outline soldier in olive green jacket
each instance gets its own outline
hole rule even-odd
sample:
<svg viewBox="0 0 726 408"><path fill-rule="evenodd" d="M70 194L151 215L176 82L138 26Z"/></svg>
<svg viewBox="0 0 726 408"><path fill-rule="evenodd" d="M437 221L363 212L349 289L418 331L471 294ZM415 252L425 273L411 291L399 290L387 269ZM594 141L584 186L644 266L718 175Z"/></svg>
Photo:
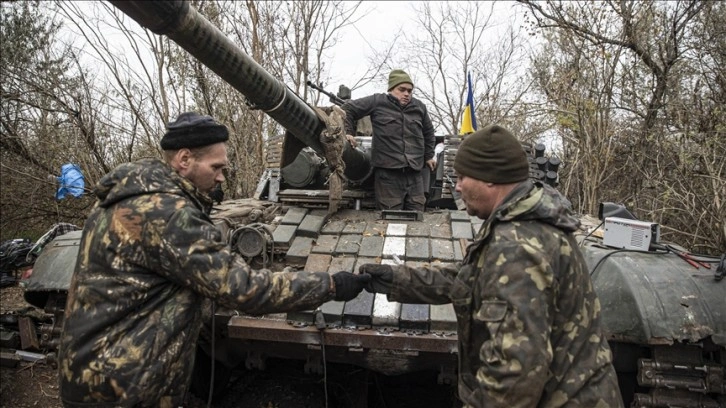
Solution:
<svg viewBox="0 0 726 408"><path fill-rule="evenodd" d="M467 207L467 212L485 220L460 268L417 268L371 264L362 266L361 270L373 275L368 291L388 293L389 300L408 303L453 304L457 315L459 351L459 396L465 407L619 407L623 405L609 347L600 327L600 305L592 285L586 265L572 233L579 225L564 197L551 187L528 180L529 165L521 145L511 133L498 126L489 126L467 137L459 147L454 165L458 178L456 187Z"/></svg>
<svg viewBox="0 0 726 408"><path fill-rule="evenodd" d="M222 235L208 216L212 203L208 195L224 179L223 172L227 165L226 141L228 137L227 128L207 116L186 112L171 124L161 141L166 161L147 159L122 165L103 177L95 189L98 202L85 224L76 266L69 293L59 353L60 395L65 407L182 406L190 380L202 318L201 301L208 297L223 306L254 314L311 309L331 299L350 300L358 294L369 277L342 272L336 274L299 272L273 273L268 270L253 270L223 242Z"/></svg>
<svg viewBox="0 0 726 408"><path fill-rule="evenodd" d="M434 156L435 142L434 129L425 104L412 96L414 85L409 75L404 70L394 70L389 74L388 93L381 93L346 102L341 108L346 112L345 125L348 139L355 147L355 121L370 115L373 131L371 154L371 164L375 169L374 190L377 208L381 210L402 210L423 211L425 206L425 196L428 186L424 186L423 171L434 171L437 162Z"/></svg>

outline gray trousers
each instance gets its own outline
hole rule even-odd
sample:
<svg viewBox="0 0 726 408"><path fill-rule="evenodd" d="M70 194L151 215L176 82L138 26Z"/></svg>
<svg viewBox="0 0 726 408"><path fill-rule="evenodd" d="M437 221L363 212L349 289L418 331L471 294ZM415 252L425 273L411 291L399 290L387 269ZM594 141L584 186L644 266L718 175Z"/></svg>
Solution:
<svg viewBox="0 0 726 408"><path fill-rule="evenodd" d="M421 171L410 168L396 169L375 168L375 176L374 191L378 210L400 210L423 211L425 203L424 189Z"/></svg>

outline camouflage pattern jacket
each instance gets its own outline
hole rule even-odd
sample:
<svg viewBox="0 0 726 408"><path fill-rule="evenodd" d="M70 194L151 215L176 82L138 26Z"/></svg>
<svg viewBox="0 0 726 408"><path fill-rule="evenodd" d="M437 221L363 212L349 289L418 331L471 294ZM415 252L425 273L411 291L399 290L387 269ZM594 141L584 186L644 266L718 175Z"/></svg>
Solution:
<svg viewBox="0 0 726 408"><path fill-rule="evenodd" d="M202 301L208 297L223 306L254 314L311 309L332 298L329 275L325 273L273 273L268 270L253 270L224 243L221 234L208 217L211 202L186 179L159 160L147 159L122 165L101 179L94 191L99 200L85 224L68 300L59 353L60 395L65 405L83 407L140 406L178 407L182 405L191 376L196 344L202 323Z"/></svg>
<svg viewBox="0 0 726 408"><path fill-rule="evenodd" d="M395 268L390 299L401 302L442 304L452 302L457 315L459 351L459 396L465 407L619 407L623 405L609 347L600 327L600 305L593 288L586 265L573 235L579 224L564 204L564 197L549 186L525 181L516 187L485 222L459 268L413 268L402 266Z"/></svg>

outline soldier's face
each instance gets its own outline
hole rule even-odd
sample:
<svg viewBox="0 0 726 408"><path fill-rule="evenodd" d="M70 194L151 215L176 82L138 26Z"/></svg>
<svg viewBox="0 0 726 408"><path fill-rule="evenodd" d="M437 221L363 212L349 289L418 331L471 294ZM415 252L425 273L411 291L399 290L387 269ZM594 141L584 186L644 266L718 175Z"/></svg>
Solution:
<svg viewBox="0 0 726 408"><path fill-rule="evenodd" d="M222 183L225 179L223 172L228 167L226 143L217 143L212 145L199 149L194 152L190 152L183 166L178 170L180 174L188 179L203 193L208 194L215 188L217 184Z"/></svg>
<svg viewBox="0 0 726 408"><path fill-rule="evenodd" d="M455 190L461 195L461 199L465 203L467 213L478 217L482 219L487 219L494 207L493 203L496 195L493 189L493 184L462 175L457 173L457 181Z"/></svg>
<svg viewBox="0 0 726 408"><path fill-rule="evenodd" d="M403 106L407 105L411 100L412 95L413 91L413 85L409 83L402 83L391 89L390 94L394 96L399 102Z"/></svg>

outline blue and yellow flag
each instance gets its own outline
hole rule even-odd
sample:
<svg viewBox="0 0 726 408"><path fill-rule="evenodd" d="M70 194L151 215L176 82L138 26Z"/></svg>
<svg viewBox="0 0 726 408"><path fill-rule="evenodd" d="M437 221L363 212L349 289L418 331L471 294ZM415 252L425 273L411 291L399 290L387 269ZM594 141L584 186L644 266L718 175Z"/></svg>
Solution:
<svg viewBox="0 0 726 408"><path fill-rule="evenodd" d="M473 93L471 77L470 73L468 73L468 90L466 106L465 107L462 118L462 122L460 131L460 135L465 135L473 132L477 130Z"/></svg>

